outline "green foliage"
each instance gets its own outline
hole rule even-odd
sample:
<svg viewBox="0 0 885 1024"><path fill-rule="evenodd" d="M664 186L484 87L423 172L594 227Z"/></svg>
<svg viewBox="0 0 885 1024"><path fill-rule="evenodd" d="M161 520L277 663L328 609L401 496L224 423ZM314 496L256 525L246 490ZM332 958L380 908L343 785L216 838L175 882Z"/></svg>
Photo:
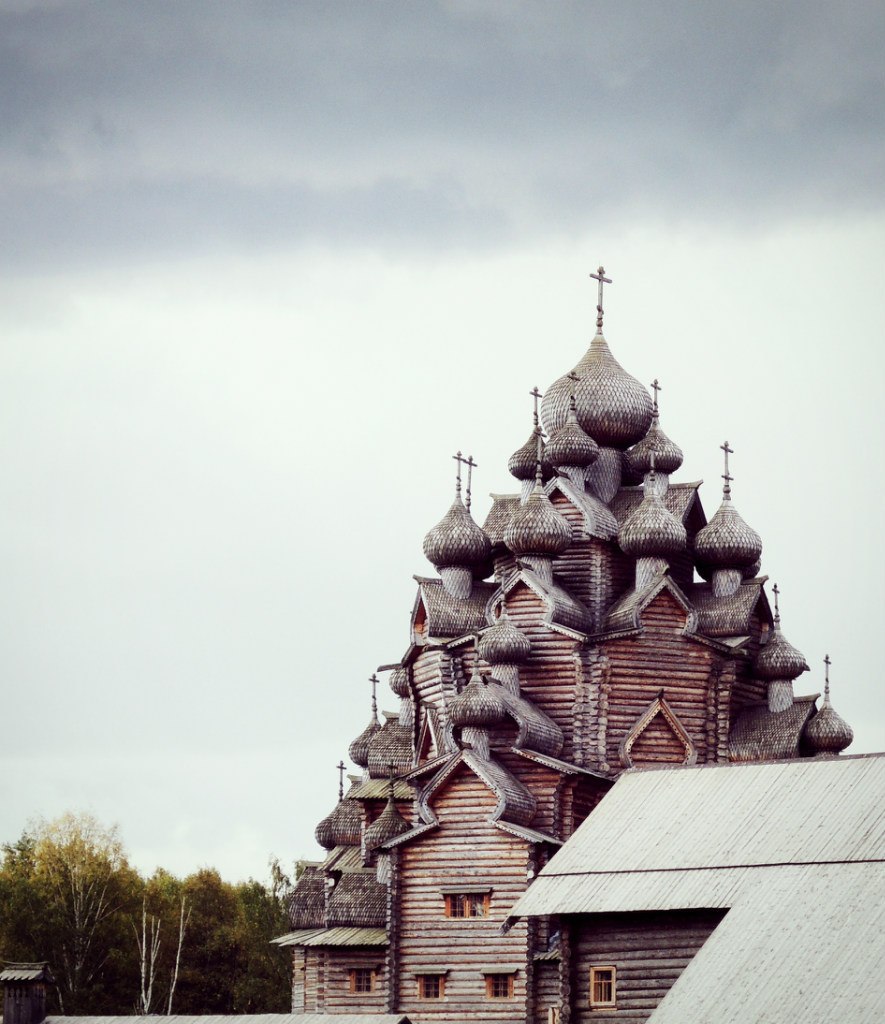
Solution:
<svg viewBox="0 0 885 1024"><path fill-rule="evenodd" d="M162 869L145 879L129 865L116 827L106 828L88 814L68 814L52 822L36 822L27 827L20 838L3 846L0 867L0 960L49 961L58 984L54 1012L77 1014L176 1013L181 1014L286 1012L289 1007L289 958L269 941L288 930L286 903L292 882L277 860L271 861L269 885L253 880L235 885L223 881L215 870L204 867L182 880Z"/></svg>

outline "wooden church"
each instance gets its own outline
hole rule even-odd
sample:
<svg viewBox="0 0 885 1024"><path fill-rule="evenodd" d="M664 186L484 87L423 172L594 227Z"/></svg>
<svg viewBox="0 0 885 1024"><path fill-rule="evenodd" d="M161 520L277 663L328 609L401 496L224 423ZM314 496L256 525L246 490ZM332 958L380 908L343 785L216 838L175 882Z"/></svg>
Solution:
<svg viewBox="0 0 885 1024"><path fill-rule="evenodd" d="M453 504L424 539L424 553L438 574L419 577L406 652L398 664L385 666L400 709L378 720L373 695L371 720L348 750L359 771L315 833L326 859L305 869L291 897L291 932L277 941L293 955L292 1009L296 1013L404 1013L413 1021L554 1021L566 1018L559 921L541 914L505 924L517 900L624 771L651 766L788 760L840 753L853 737L826 695L795 693L794 684L809 666L781 632L776 586L770 598L761 570L762 541L733 505L727 443L722 501L708 522L695 482L677 481L683 453L661 428L657 397L619 365L602 332L602 271L600 267L597 332L583 358L536 399L535 430L509 460L515 493L497 495L482 527L470 514L470 469L462 499L461 462Z"/></svg>

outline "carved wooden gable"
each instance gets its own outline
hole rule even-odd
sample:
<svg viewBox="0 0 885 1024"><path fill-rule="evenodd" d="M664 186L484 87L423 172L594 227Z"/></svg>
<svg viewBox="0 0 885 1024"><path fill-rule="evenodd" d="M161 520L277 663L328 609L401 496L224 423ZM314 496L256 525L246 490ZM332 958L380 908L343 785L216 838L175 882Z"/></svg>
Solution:
<svg viewBox="0 0 885 1024"><path fill-rule="evenodd" d="M688 733L661 692L632 725L619 746L619 754L622 765L627 769L642 763L694 764L697 760L697 750Z"/></svg>

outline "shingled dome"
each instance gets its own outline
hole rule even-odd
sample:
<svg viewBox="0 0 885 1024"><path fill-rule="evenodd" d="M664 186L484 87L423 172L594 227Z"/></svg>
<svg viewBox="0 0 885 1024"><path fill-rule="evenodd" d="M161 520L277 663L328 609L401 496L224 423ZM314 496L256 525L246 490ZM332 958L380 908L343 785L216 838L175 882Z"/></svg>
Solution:
<svg viewBox="0 0 885 1024"><path fill-rule="evenodd" d="M423 544L424 554L437 569L445 567L456 567L471 568L482 564L490 557L491 545L487 536L474 520L466 508L459 492L443 519L426 534Z"/></svg>
<svg viewBox="0 0 885 1024"><path fill-rule="evenodd" d="M781 631L779 623L776 622L771 637L755 658L755 673L758 678L765 681L778 680L793 680L810 669L803 655L785 639Z"/></svg>
<svg viewBox="0 0 885 1024"><path fill-rule="evenodd" d="M622 449L634 444L645 436L652 421L653 403L647 391L639 381L624 370L612 354L603 335L597 332L585 356L572 371L579 379L576 384L568 373L549 387L542 402L541 417L545 429L550 436L565 423L568 417L571 393L574 388L578 424L600 445Z"/></svg>
<svg viewBox="0 0 885 1024"><path fill-rule="evenodd" d="M350 745L348 752L352 762L362 768L366 768L368 764L369 747L372 740L381 728L377 718L374 714L368 725Z"/></svg>
<svg viewBox="0 0 885 1024"><path fill-rule="evenodd" d="M506 706L500 684L488 682L475 672L466 687L450 703L450 719L453 725L460 727L476 727L485 728L499 724L507 719Z"/></svg>
<svg viewBox="0 0 885 1024"><path fill-rule="evenodd" d="M401 699L407 699L410 695L409 678L407 669L401 667L394 670L389 681L389 685L393 693Z"/></svg>
<svg viewBox="0 0 885 1024"><path fill-rule="evenodd" d="M555 467L586 467L595 462L599 455L599 447L595 440L582 429L577 419L574 396L572 396L567 421L553 433L547 445L546 452L549 462Z"/></svg>
<svg viewBox="0 0 885 1024"><path fill-rule="evenodd" d="M623 551L636 557L654 557L667 558L674 557L685 549L687 542L686 528L666 507L656 492L653 477L645 491L643 500L622 526L618 534L618 542Z"/></svg>
<svg viewBox="0 0 885 1024"><path fill-rule="evenodd" d="M503 614L498 621L483 633L477 646L477 654L490 665L521 664L526 661L531 653L531 643L527 636L513 625Z"/></svg>
<svg viewBox="0 0 885 1024"><path fill-rule="evenodd" d="M645 437L626 453L625 460L630 470L638 474L647 474L651 468L651 452L655 454L655 468L660 472L667 474L675 473L683 463L683 451L663 431L660 426L658 413L655 411L651 425Z"/></svg>
<svg viewBox="0 0 885 1024"><path fill-rule="evenodd" d="M391 794L383 813L366 829L364 839L366 849L371 851L409 830L410 825L399 812Z"/></svg>
<svg viewBox="0 0 885 1024"><path fill-rule="evenodd" d="M730 496L726 494L718 510L708 524L695 537L695 552L698 560L713 569L721 568L740 569L752 566L759 560L762 550L762 542L759 534L745 523L731 503Z"/></svg>
<svg viewBox="0 0 885 1024"><path fill-rule="evenodd" d="M316 827L315 836L318 844L329 851L336 846L356 846L360 844L361 821L360 806L357 801L343 798L338 803L333 812L321 821Z"/></svg>
<svg viewBox="0 0 885 1024"><path fill-rule="evenodd" d="M825 754L836 755L849 746L854 738L853 730L843 718L833 708L830 699L829 672L830 659L828 654L824 660L827 668L823 703L820 709L807 724L803 732L803 740L809 752L816 755Z"/></svg>
<svg viewBox="0 0 885 1024"><path fill-rule="evenodd" d="M515 555L558 555L571 544L572 531L568 522L553 506L539 479L534 489L524 504L516 509L505 531L504 538L505 544Z"/></svg>
<svg viewBox="0 0 885 1024"><path fill-rule="evenodd" d="M535 477L538 456L539 438L537 430L533 430L527 441L511 455L508 461L508 471L517 479L522 481L531 480ZM544 440L540 440L540 452L542 472L544 477L549 477L552 469Z"/></svg>

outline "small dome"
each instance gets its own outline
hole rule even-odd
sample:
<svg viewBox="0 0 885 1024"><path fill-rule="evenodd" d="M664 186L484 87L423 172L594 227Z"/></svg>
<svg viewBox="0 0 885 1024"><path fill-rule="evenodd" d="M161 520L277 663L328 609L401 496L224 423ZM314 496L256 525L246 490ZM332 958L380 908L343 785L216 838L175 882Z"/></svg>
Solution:
<svg viewBox="0 0 885 1024"><path fill-rule="evenodd" d="M764 680L794 680L809 668L803 655L785 639L780 629L780 625L776 622L773 632L765 646L760 649L755 661L755 673L758 678Z"/></svg>
<svg viewBox="0 0 885 1024"><path fill-rule="evenodd" d="M445 567L461 567L468 568L482 564L489 558L491 547L488 537L476 523L464 505L459 492L444 518L426 534L423 544L424 554L437 569Z"/></svg>
<svg viewBox="0 0 885 1024"><path fill-rule="evenodd" d="M508 461L508 469L512 476L520 480L531 480L535 478L537 461L538 445L538 432L534 429L527 441L511 455ZM544 477L550 477L552 469L543 438L541 444L541 455L542 473Z"/></svg>
<svg viewBox="0 0 885 1024"><path fill-rule="evenodd" d="M390 677L389 684L392 691L395 695L401 699L406 699L410 696L409 677L407 669L401 667L394 670Z"/></svg>
<svg viewBox="0 0 885 1024"><path fill-rule="evenodd" d="M362 768L366 768L368 764L368 755L370 743L375 735L380 731L381 726L374 714L368 725L350 745L348 753L352 762Z"/></svg>
<svg viewBox="0 0 885 1024"><path fill-rule="evenodd" d="M671 558L685 550L687 539L686 529L667 508L655 490L653 478L646 488L642 502L621 527L618 534L618 541L623 551L636 557L650 557Z"/></svg>
<svg viewBox="0 0 885 1024"><path fill-rule="evenodd" d="M487 727L499 724L506 719L506 708L499 683L493 682L489 683L475 671L467 686L451 702L449 706L450 720L455 727Z"/></svg>
<svg viewBox="0 0 885 1024"><path fill-rule="evenodd" d="M408 822L399 812L392 797L390 797L382 814L366 829L364 838L366 850L371 851L409 830L410 826Z"/></svg>
<svg viewBox="0 0 885 1024"><path fill-rule="evenodd" d="M491 665L520 664L526 661L531 653L531 644L527 636L512 624L503 614L500 619L482 634L477 647L478 656Z"/></svg>
<svg viewBox="0 0 885 1024"><path fill-rule="evenodd" d="M538 480L534 489L526 501L515 510L504 534L505 545L515 554L546 555L558 555L571 544L572 530L568 522L553 506L541 484Z"/></svg>
<svg viewBox="0 0 885 1024"><path fill-rule="evenodd" d="M371 740L368 755L368 770L371 778L387 778L392 764L394 771L403 772L410 770L413 765L413 746L412 731L410 727L400 723L398 715L391 715L382 727Z"/></svg>
<svg viewBox="0 0 885 1024"><path fill-rule="evenodd" d="M854 737L853 730L826 700L820 710L815 714L804 728L803 737L808 750L813 754L838 754L850 745Z"/></svg>
<svg viewBox="0 0 885 1024"><path fill-rule="evenodd" d="M571 392L575 391L578 424L600 445L617 448L627 448L645 436L652 421L653 409L652 401L645 388L619 364L612 354L603 335L597 332L588 351L572 372L579 378L577 385L569 375L560 378L548 388L542 403L541 416L546 431L551 435L567 421Z"/></svg>
<svg viewBox="0 0 885 1024"><path fill-rule="evenodd" d="M752 566L759 560L762 550L762 543L759 534L746 524L731 503L730 497L726 494L720 507L707 525L697 533L695 540L695 552L698 562L711 569L724 568L741 569Z"/></svg>
<svg viewBox="0 0 885 1024"><path fill-rule="evenodd" d="M343 798L338 803L333 812L321 821L315 829L315 837L320 846L328 850L332 849L336 846L358 846L360 842L361 821L360 806L357 801Z"/></svg>
<svg viewBox="0 0 885 1024"><path fill-rule="evenodd" d="M599 455L599 447L594 439L587 434L578 423L573 398L566 422L551 435L546 448L546 456L553 467L586 467L595 462Z"/></svg>
<svg viewBox="0 0 885 1024"><path fill-rule="evenodd" d="M655 413L647 435L627 452L625 460L633 472L642 474L649 473L651 466L651 451L655 452L655 469L660 472L670 474L679 469L683 461L683 451L661 430L657 413Z"/></svg>

